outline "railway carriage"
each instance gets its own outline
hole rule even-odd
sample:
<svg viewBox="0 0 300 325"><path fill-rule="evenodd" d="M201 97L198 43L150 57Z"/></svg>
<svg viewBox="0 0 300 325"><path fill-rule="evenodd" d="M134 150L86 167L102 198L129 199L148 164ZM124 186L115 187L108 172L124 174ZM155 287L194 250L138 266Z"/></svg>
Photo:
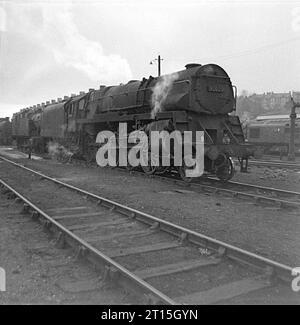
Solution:
<svg viewBox="0 0 300 325"><path fill-rule="evenodd" d="M255 147L255 151L258 155L262 154L275 153L282 155L286 155L289 151L290 131L290 117L287 115L269 115L264 116L259 116L253 121L248 122L246 129L246 133L247 139L249 144L251 144ZM295 125L295 152L300 154L300 118L297 118Z"/></svg>
<svg viewBox="0 0 300 325"><path fill-rule="evenodd" d="M12 118L12 137L16 144L19 149L26 150L28 147L31 139L36 149L37 150L41 150L41 144L40 144L42 140L40 136L41 128L40 122L41 124L42 109L44 106L39 105L25 109L23 109L19 112L14 114Z"/></svg>

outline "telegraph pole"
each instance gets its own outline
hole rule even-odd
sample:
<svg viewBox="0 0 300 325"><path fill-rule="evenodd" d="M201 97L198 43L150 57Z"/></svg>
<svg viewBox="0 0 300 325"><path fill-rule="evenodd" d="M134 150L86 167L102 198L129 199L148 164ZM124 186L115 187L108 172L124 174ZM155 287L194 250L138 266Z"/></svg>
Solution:
<svg viewBox="0 0 300 325"><path fill-rule="evenodd" d="M159 54L158 57L158 76L161 76L161 58Z"/></svg>
<svg viewBox="0 0 300 325"><path fill-rule="evenodd" d="M296 112L296 107L300 107L300 103L296 103L293 98L291 95L291 97L292 105L290 117L290 136L289 147L288 160L292 160L291 161L295 160L295 124L297 115Z"/></svg>
<svg viewBox="0 0 300 325"><path fill-rule="evenodd" d="M161 61L163 61L163 60L159 54L158 57L151 61L150 62L151 65L154 64L155 61L159 62L158 63L158 77L162 76L161 75Z"/></svg>

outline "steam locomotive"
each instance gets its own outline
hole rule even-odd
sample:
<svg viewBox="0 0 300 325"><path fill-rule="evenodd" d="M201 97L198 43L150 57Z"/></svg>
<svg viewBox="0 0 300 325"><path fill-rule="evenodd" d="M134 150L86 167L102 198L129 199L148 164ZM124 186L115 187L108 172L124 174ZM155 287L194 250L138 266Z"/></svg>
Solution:
<svg viewBox="0 0 300 325"><path fill-rule="evenodd" d="M58 143L72 153L74 157L81 157L88 161L94 160L99 146L96 142L97 133L102 130L110 130L117 135L119 123L127 123L127 133L137 130L142 130L149 134L154 130L159 131L192 131L193 136L192 145L196 146L196 140L194 134L198 131L204 131L205 165L205 173L212 174L223 180L229 180L234 174L233 156L242 159L248 159L251 151L245 141L239 117L234 114L236 103L236 89L232 84L228 75L220 66L213 64L187 64L185 69L174 74L139 80L132 80L127 83L116 86L100 86L98 90L91 89L87 92L44 103L22 110L14 115L12 121L13 136L19 147L27 147L30 140L35 151L44 151L50 141ZM155 88L169 78L172 82L162 98L161 109L153 116L153 96ZM163 170L162 166L145 166L144 171L148 173L158 173ZM178 171L182 178L186 180L185 172L188 167L184 163L181 167L170 166Z"/></svg>

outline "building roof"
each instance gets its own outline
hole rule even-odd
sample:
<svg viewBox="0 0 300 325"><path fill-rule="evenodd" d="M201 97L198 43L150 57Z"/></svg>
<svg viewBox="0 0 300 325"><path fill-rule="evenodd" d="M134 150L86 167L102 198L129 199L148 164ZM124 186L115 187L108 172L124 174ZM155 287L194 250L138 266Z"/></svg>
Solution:
<svg viewBox="0 0 300 325"><path fill-rule="evenodd" d="M286 119L288 120L290 119L290 115L286 114L281 114L279 115L261 115L256 117L256 121L271 120L282 120ZM300 118L300 115L297 115L297 118Z"/></svg>

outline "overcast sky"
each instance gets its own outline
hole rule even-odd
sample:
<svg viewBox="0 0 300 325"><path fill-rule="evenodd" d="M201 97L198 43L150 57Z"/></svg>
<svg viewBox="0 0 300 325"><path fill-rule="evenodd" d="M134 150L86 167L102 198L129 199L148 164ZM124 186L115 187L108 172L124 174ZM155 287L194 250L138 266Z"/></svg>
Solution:
<svg viewBox="0 0 300 325"><path fill-rule="evenodd" d="M169 73L183 69L185 64L195 62L203 64L214 63L221 65L228 73L240 92L243 89L258 93L270 91L279 92L300 91L300 1L254 1L148 0L100 1L78 0L70 1L58 0L0 1L0 117L11 116L13 112L25 107L90 88L98 88L100 84L110 85L157 74L157 66L148 63L160 53L164 60L162 64L162 73Z"/></svg>

